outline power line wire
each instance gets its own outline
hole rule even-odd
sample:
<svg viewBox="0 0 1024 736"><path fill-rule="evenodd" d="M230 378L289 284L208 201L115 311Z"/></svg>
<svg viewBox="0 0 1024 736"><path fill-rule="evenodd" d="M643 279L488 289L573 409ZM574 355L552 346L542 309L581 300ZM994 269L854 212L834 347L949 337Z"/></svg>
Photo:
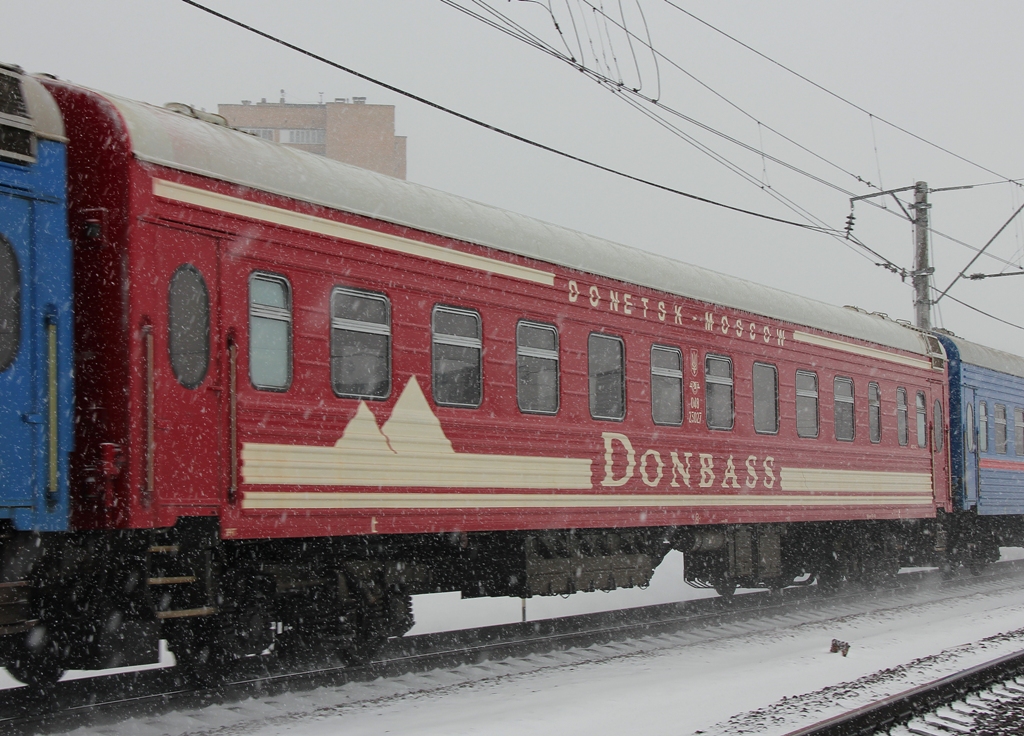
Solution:
<svg viewBox="0 0 1024 736"><path fill-rule="evenodd" d="M242 29L334 68L477 126L541 150L629 180L689 199L769 221L814 231L829 231L827 229L780 218L717 201L633 175L533 140L455 110L345 66L201 4L193 0L179 0L184 3Z"/></svg>

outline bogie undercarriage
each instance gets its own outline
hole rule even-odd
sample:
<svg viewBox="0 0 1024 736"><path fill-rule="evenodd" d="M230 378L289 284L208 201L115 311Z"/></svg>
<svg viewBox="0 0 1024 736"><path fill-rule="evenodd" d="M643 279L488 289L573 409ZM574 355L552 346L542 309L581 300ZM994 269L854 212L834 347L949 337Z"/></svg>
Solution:
<svg viewBox="0 0 1024 736"><path fill-rule="evenodd" d="M0 662L19 680L41 688L53 683L69 668L92 669L157 662L161 637L167 640L180 665L195 676L210 678L236 659L265 655L358 662L374 655L388 638L404 635L413 626L412 595L457 590L465 597L498 596L532 597L647 585L664 556L674 549L684 554L684 579L693 586L713 588L726 597L740 587L778 588L815 582L831 589L849 581L872 587L889 583L902 566L979 567L998 558L998 547L1024 544L1024 528L1018 519L962 515L925 520L569 530L233 541L220 539L216 518L185 519L167 530L52 534L4 533L0 577Z"/></svg>

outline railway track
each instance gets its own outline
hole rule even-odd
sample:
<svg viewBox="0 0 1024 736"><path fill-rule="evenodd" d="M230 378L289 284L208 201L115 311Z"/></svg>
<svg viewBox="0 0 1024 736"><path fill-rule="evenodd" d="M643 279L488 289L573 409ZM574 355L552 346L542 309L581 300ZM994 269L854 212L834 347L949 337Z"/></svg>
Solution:
<svg viewBox="0 0 1024 736"><path fill-rule="evenodd" d="M943 734L969 733L978 735L1019 734L1022 728L1021 715L1024 711L1024 678L1024 654L1021 650L912 689L882 699L852 711L791 732L785 736L874 736L884 734L895 736L939 736Z"/></svg>
<svg viewBox="0 0 1024 736"><path fill-rule="evenodd" d="M0 693L0 729L7 733L53 733L85 725L95 726L230 703L383 678L393 680L432 671L447 670L571 649L583 661L619 656L628 652L752 634L763 631L831 620L869 611L890 610L969 595L983 589L1005 586L1024 576L1024 561L995 564L982 575L942 580L939 573L927 571L900 575L897 587L874 591L869 597L861 587L825 597L813 587L751 593L728 600L719 598L404 638L392 640L378 660L354 668L326 660L289 665L267 657L242 661L215 687L195 687L175 667L61 682L53 691L42 695L21 687Z"/></svg>

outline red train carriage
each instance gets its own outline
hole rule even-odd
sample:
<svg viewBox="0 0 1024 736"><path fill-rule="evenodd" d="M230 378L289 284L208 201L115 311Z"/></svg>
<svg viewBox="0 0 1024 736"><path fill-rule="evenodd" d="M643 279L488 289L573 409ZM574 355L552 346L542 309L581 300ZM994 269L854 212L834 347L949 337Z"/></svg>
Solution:
<svg viewBox="0 0 1024 736"><path fill-rule="evenodd" d="M646 583L668 549L684 551L688 581L730 592L738 584L781 585L865 574L870 563L894 573L900 562L942 549L935 514L949 509L942 350L934 339L882 318L806 300L286 148L191 116L47 81L68 122L71 218L76 242L78 433L72 476L75 527L106 541L74 575L102 588L114 568L144 567L146 580L115 604L151 656L157 635L167 636L183 660L263 652L275 630L281 647L315 639L349 652L408 629L411 593L459 589L468 595L537 595ZM77 623L52 626L68 665L96 662L113 650L81 643L91 624L81 615Z"/></svg>

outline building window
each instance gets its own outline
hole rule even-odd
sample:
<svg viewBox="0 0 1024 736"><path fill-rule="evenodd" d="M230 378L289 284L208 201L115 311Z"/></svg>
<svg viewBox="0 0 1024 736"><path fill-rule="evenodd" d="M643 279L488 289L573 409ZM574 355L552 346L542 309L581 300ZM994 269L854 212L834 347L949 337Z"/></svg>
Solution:
<svg viewBox="0 0 1024 736"><path fill-rule="evenodd" d="M559 367L558 334L555 326L522 321L518 323L516 335L517 343L517 396L519 409L526 413L556 414L559 407Z"/></svg>
<svg viewBox="0 0 1024 736"><path fill-rule="evenodd" d="M292 313L290 287L286 278L280 275L256 272L252 274L249 281L249 345L250 381L255 388L263 390L285 390L290 386L292 375Z"/></svg>
<svg viewBox="0 0 1024 736"><path fill-rule="evenodd" d="M819 432L818 423L818 384L816 372L797 370L795 383L796 397L797 433L799 437L808 438L816 438Z"/></svg>
<svg viewBox="0 0 1024 736"><path fill-rule="evenodd" d="M271 141L275 141L275 130L271 128L238 128L240 130L265 140Z"/></svg>
<svg viewBox="0 0 1024 736"><path fill-rule="evenodd" d="M872 443L879 443L881 439L881 416L880 393L878 383L871 382L868 387L869 427L869 438Z"/></svg>
<svg viewBox="0 0 1024 736"><path fill-rule="evenodd" d="M340 397L379 400L386 399L391 393L391 320L389 299L382 294L339 287L335 287L331 299L331 374L333 391Z"/></svg>
<svg viewBox="0 0 1024 736"><path fill-rule="evenodd" d="M934 429L933 427L934 437L934 448L936 452L940 452L943 447L943 439L945 431L944 423L943 410L941 401L937 400L934 403L933 413Z"/></svg>
<svg viewBox="0 0 1024 736"><path fill-rule="evenodd" d="M969 451L973 452L975 449L975 432L974 411L973 404L967 404L966 409L965 430L966 445Z"/></svg>
<svg viewBox="0 0 1024 736"><path fill-rule="evenodd" d="M779 428L778 413L778 373L775 365L755 362L753 366L752 384L753 392L753 411L755 432L762 434L776 434Z"/></svg>
<svg viewBox="0 0 1024 736"><path fill-rule="evenodd" d="M923 448L927 447L926 399L924 392L919 391L916 395L916 416L917 444L919 448Z"/></svg>
<svg viewBox="0 0 1024 736"><path fill-rule="evenodd" d="M996 403L993 408L994 418L993 418L995 434L995 452L999 454L1007 454L1007 434L1006 407Z"/></svg>
<svg viewBox="0 0 1024 736"><path fill-rule="evenodd" d="M732 363L730 357L707 355L705 361L705 378L707 425L709 429L732 430L734 423L733 380Z"/></svg>
<svg viewBox="0 0 1024 736"><path fill-rule="evenodd" d="M590 413L594 419L621 420L625 415L625 377L624 344L621 338L598 333L591 333L588 340L588 362Z"/></svg>
<svg viewBox="0 0 1024 736"><path fill-rule="evenodd" d="M477 311L444 306L435 306L432 315L432 374L434 400L438 405L471 408L477 408L482 400L482 329L480 315Z"/></svg>
<svg viewBox="0 0 1024 736"><path fill-rule="evenodd" d="M654 345L651 349L651 388L652 416L655 424L678 426L682 424L682 403L683 379L681 351L676 348Z"/></svg>
<svg viewBox="0 0 1024 736"><path fill-rule="evenodd" d="M326 129L279 129L279 142L286 144L313 145L323 145L325 142Z"/></svg>
<svg viewBox="0 0 1024 736"><path fill-rule="evenodd" d="M1014 428L1015 454L1019 456L1024 456L1024 409L1019 408L1015 408L1014 413Z"/></svg>
<svg viewBox="0 0 1024 736"><path fill-rule="evenodd" d="M988 452L988 414L986 402L980 402L978 413L979 433L978 440L979 450L982 452Z"/></svg>
<svg viewBox="0 0 1024 736"><path fill-rule="evenodd" d="M17 257L12 245L0 235L0 372L6 370L13 363L18 351L20 343L21 298L20 289L20 271Z"/></svg>
<svg viewBox="0 0 1024 736"><path fill-rule="evenodd" d="M896 397L897 397L896 406L897 419L898 441L901 446L906 446L909 444L907 395L905 388L897 388Z"/></svg>
<svg viewBox="0 0 1024 736"><path fill-rule="evenodd" d="M208 289L200 272L191 264L184 264L175 271L170 280L168 294L168 344L171 366L177 381L186 388L194 389L202 383L208 370L210 350L210 310Z"/></svg>
<svg viewBox="0 0 1024 736"><path fill-rule="evenodd" d="M852 379L843 377L834 377L834 426L836 439L842 441L853 441L855 437L855 410L854 384Z"/></svg>

